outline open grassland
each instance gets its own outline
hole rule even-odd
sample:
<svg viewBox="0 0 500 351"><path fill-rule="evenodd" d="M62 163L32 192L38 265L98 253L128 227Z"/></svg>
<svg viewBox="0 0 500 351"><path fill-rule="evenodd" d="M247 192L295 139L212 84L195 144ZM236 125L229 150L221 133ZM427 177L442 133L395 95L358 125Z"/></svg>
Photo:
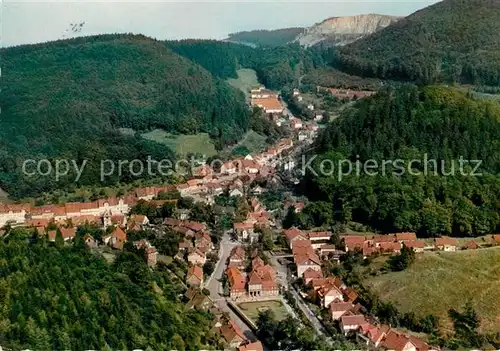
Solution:
<svg viewBox="0 0 500 351"><path fill-rule="evenodd" d="M0 188L0 203L6 203L10 202L8 200L8 194Z"/></svg>
<svg viewBox="0 0 500 351"><path fill-rule="evenodd" d="M266 137L257 133L253 130L249 130L244 136L242 139L235 147L239 146L246 147L251 153L254 152L260 152L264 150L265 150L268 145L266 141Z"/></svg>
<svg viewBox="0 0 500 351"><path fill-rule="evenodd" d="M257 75L255 71L251 69L240 69L237 71L238 77L237 79L228 79L227 82L234 87L244 92L247 98L249 97L249 93L252 88L255 88L261 86L257 78Z"/></svg>
<svg viewBox="0 0 500 351"><path fill-rule="evenodd" d="M281 320L285 319L288 315L288 313L285 307L281 302L276 300L271 301L249 302L243 302L238 304L239 309L251 320L255 323L257 323L259 312L263 311L267 309L271 310L274 314L277 320Z"/></svg>
<svg viewBox="0 0 500 351"><path fill-rule="evenodd" d="M194 135L174 135L159 129L157 129L150 132L142 134L143 138L167 145L179 155L184 155L191 153L204 155L208 157L216 155L217 152L208 134L206 133L201 133Z"/></svg>
<svg viewBox="0 0 500 351"><path fill-rule="evenodd" d="M487 249L462 251L454 252L427 253L417 256L416 261L408 270L401 272L394 272L368 279L367 283L383 300L393 302L402 313L411 311L421 316L432 313L440 317L443 329L448 331L451 327L451 323L448 319L448 310L452 308L460 310L469 298L472 302L474 307L481 319L481 331L500 332L500 248L495 247Z"/></svg>

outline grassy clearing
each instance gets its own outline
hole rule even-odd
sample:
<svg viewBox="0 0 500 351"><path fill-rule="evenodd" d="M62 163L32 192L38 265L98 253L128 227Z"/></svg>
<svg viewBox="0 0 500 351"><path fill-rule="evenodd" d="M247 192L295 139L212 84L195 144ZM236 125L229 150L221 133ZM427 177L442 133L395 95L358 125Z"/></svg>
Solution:
<svg viewBox="0 0 500 351"><path fill-rule="evenodd" d="M267 148L266 137L255 132L256 131L250 130L245 134L243 138L237 145L238 146L243 146L247 148L251 153L256 152L260 152L266 149Z"/></svg>
<svg viewBox="0 0 500 351"><path fill-rule="evenodd" d="M234 87L243 91L248 99L249 95L249 91L254 88L258 87L261 85L257 79L257 75L255 71L251 69L241 69L237 71L238 77L237 79L228 79L227 82Z"/></svg>
<svg viewBox="0 0 500 351"><path fill-rule="evenodd" d="M8 200L8 195L5 191L0 188L0 203L6 203L10 202Z"/></svg>
<svg viewBox="0 0 500 351"><path fill-rule="evenodd" d="M198 153L208 157L218 154L208 134L206 133L201 133L194 135L174 135L159 129L157 129L150 132L142 134L143 138L167 145L179 155L185 155L188 153Z"/></svg>
<svg viewBox="0 0 500 351"><path fill-rule="evenodd" d="M258 317L260 311L264 311L266 309L272 310L275 316L278 321L284 319L289 315L284 305L280 301L274 300L272 301L250 302L243 302L238 304L238 306L243 313L250 319L255 323L257 323Z"/></svg>
<svg viewBox="0 0 500 351"><path fill-rule="evenodd" d="M432 313L440 317L444 330L451 328L451 324L447 317L448 310L452 308L461 309L467 300L471 299L474 307L481 319L481 330L491 332L500 332L500 301L498 297L500 293L500 248L494 248L453 252L427 253L418 256L414 265L404 272L394 272L369 279L367 283L382 299L391 301L403 312L412 311L421 316Z"/></svg>

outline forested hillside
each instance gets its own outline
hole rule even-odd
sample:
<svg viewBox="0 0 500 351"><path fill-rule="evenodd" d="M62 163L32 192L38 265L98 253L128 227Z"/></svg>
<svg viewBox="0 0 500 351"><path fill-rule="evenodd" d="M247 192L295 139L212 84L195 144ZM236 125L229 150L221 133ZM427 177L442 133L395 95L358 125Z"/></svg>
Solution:
<svg viewBox="0 0 500 351"><path fill-rule="evenodd" d="M199 132L208 132L219 147L236 142L247 129L248 111L243 94L199 66L172 52L163 43L142 36L122 35L104 35L2 49L2 92L0 99L2 110L0 121L0 187L15 197L34 195L44 191L67 186L69 181L50 182L47 178L24 178L20 175L22 160L61 157L81 163L85 159L97 163L88 166L80 184L94 184L100 181L98 173L100 159L122 160L145 159L148 154L156 159L173 158L172 152L165 146L136 137L120 135L117 128L130 128L139 132L160 128L173 133L195 134ZM132 179L126 172L120 180L125 181ZM118 181L118 177L110 177L110 184Z"/></svg>
<svg viewBox="0 0 500 351"><path fill-rule="evenodd" d="M241 67L254 69L257 73L260 82L273 89L281 89L285 85L298 84L299 77L316 67L322 67L326 64L321 49L313 49L307 50L302 48L297 44L275 47L253 48L240 44L202 40L166 41L167 46L177 53L199 64L211 72L223 78L236 78L236 70Z"/></svg>
<svg viewBox="0 0 500 351"><path fill-rule="evenodd" d="M317 140L315 152L320 156L314 162L317 171L321 161L327 159L336 161L344 159L361 162L360 176L354 172L339 180L337 167L333 175L315 177L310 172L303 185L306 193L313 199L334 204L329 208L335 217L324 220L357 221L384 232L405 231L414 231L423 236L447 235L468 236L482 235L500 231L500 130L500 105L492 103L474 100L464 94L454 90L440 87L427 87L420 90L413 86L404 86L397 89L388 89L371 98L360 101L355 109L348 111L324 131ZM470 175L476 163L465 163L462 171L459 164L461 156L464 160L481 160L482 164L474 173L482 175ZM370 175L374 170L363 171L364 164L369 160L378 162L377 175ZM385 176L383 172L383 160L400 162L387 164ZM437 160L437 164L424 162L430 160ZM343 171L347 173L347 165L343 164ZM441 160L446 161L442 167Z"/></svg>
<svg viewBox="0 0 500 351"><path fill-rule="evenodd" d="M235 42L246 43L253 44L259 46L269 46L271 47L282 46L295 40L298 35L304 32L305 28L295 27L288 28L273 30L261 30L245 31L234 33L229 34L228 40Z"/></svg>
<svg viewBox="0 0 500 351"><path fill-rule="evenodd" d="M130 252L121 253L113 264L108 266L102 258L87 251L80 236L75 247L57 248L43 241L27 243L23 236L12 232L9 238L0 242L0 345L7 349L58 350L110 349L121 350L145 349L149 347L155 350L192 350L206 348L208 344L214 346L218 343L209 337L210 315L193 310L186 312L178 297L184 289L171 281L167 270L151 271L141 257Z"/></svg>
<svg viewBox="0 0 500 351"><path fill-rule="evenodd" d="M345 47L339 50L335 65L353 74L388 79L410 80L421 83L452 82L491 85L500 85L500 9L500 0L445 0L419 11L380 31Z"/></svg>

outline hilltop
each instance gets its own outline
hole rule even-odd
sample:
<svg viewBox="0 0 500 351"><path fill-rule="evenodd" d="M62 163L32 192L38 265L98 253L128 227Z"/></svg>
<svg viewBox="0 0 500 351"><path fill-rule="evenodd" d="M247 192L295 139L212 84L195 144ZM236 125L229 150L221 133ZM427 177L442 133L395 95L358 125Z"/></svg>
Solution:
<svg viewBox="0 0 500 351"><path fill-rule="evenodd" d="M302 46L311 46L320 43L330 46L339 46L348 44L366 36L376 32L398 21L400 17L376 14L364 14L355 16L333 17L326 19L320 23L312 26L294 39L299 42Z"/></svg>
<svg viewBox="0 0 500 351"><path fill-rule="evenodd" d="M0 121L0 187L15 198L36 195L42 192L71 185L69 180L56 183L46 178L24 178L21 173L21 165L24 159L53 159L61 157L79 162L86 159L97 164L89 165L80 182L83 186L99 183L99 162L104 159L121 160L145 159L149 154L153 159L174 158L173 153L167 146L141 138L138 133L129 135L120 134L119 129L124 128L137 132L145 132L155 129L163 129L170 133L192 134L207 132L219 147L236 142L247 129L248 111L243 94L198 65L168 49L164 43L143 36L125 35L103 35L2 49L3 84L1 97L2 113ZM133 179L128 173L119 180L126 181ZM110 181L113 185L119 178L111 177Z"/></svg>
<svg viewBox="0 0 500 351"><path fill-rule="evenodd" d="M386 27L400 19L400 17L376 14L361 14L363 15L334 17L328 18L321 22L306 28L297 27L272 30L260 30L246 31L230 34L226 40L233 42L255 46L267 46L272 47L281 46L292 43L299 43L301 46L308 47L321 43L328 46L335 46L348 44Z"/></svg>
<svg viewBox="0 0 500 351"><path fill-rule="evenodd" d="M445 0L417 12L378 32L340 49L335 64L344 70L352 74L389 79L409 80L422 83L447 82L456 82L473 84L500 85L500 20L500 0Z"/></svg>
<svg viewBox="0 0 500 351"><path fill-rule="evenodd" d="M305 177L303 189L310 199L333 203L341 220L359 222L381 232L415 232L421 237L433 237L441 235L464 236L479 236L498 232L500 228L500 184L498 176L500 169L500 107L495 103L476 100L469 95L450 88L430 86L419 88L407 84L401 87L383 89L375 96L361 100L351 109L347 109L318 136L314 151L316 172ZM349 160L353 163L360 162L361 168L375 161L378 165L375 172L364 171L340 178L337 173L321 172L318 167L325 158L335 163L340 160ZM478 164L472 160L481 160L479 173L471 171ZM460 170L459 159L470 160ZM383 161L389 161L392 166L384 167Z"/></svg>
<svg viewBox="0 0 500 351"><path fill-rule="evenodd" d="M260 46L282 46L295 40L298 35L304 32L305 28L297 27L287 28L272 30L259 30L245 31L229 34L227 40L232 42Z"/></svg>
<svg viewBox="0 0 500 351"><path fill-rule="evenodd" d="M441 327L444 331L452 329L447 310L463 306L465 301L470 299L481 320L481 328L483 332L500 332L500 326L500 305L495 293L499 289L500 267L498 263L500 259L500 250L496 248L444 253L426 253L417 257L416 261L408 270L401 272L392 272L368 279L368 284L383 300L393 302L401 312L413 312L418 316L423 316L427 314L434 314L440 318Z"/></svg>

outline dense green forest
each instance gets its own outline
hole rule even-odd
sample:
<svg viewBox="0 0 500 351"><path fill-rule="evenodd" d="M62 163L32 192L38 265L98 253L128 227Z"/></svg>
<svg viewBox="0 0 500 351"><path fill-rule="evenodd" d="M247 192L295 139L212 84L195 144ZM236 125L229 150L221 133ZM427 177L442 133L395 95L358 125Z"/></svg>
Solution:
<svg viewBox="0 0 500 351"><path fill-rule="evenodd" d="M271 47L253 48L240 44L202 40L167 41L167 46L177 53L199 64L212 73L222 78L236 78L236 70L240 68L250 68L256 71L259 79L266 87L279 90L286 85L297 85L300 77L315 68L325 66L325 60L322 49L303 49L297 43L279 47Z"/></svg>
<svg viewBox="0 0 500 351"><path fill-rule="evenodd" d="M248 111L243 94L201 67L172 52L163 43L143 36L123 35L104 35L1 49L3 76L2 94L0 100L2 111L0 122L0 187L15 197L31 196L46 191L67 186L75 177L61 180L57 184L46 177L25 179L21 173L21 165L24 159L54 159L59 156L80 163L86 158L90 163L80 181L84 185L100 182L98 173L100 160L122 160L145 159L148 154L154 159L173 158L173 154L166 146L144 140L138 136L120 134L118 128L129 128L138 132L161 128L173 133L193 134L207 131L219 147L237 142L248 127ZM126 171L121 178L110 177L108 182L112 184L119 180L128 181L134 178Z"/></svg>
<svg viewBox="0 0 500 351"><path fill-rule="evenodd" d="M421 236L451 235L458 236L469 236L482 235L500 231L500 106L491 102L475 101L470 96L449 88L404 86L397 88L388 88L375 96L358 102L356 108L347 110L344 116L331 124L318 138L314 151L318 156L313 162L316 172L322 160L331 160L336 168L333 175L325 176L319 172L317 177L310 171L304 180L303 189L311 198L318 201L304 210L304 215L293 218L305 226L310 226L351 221L363 223L383 232L406 231L415 231ZM476 163L464 164L463 171L460 167L460 156L465 160L482 160L481 166L476 171L480 176L470 175ZM348 165L336 163L343 159L352 161L353 171L350 176L338 177L339 169L348 172ZM369 159L378 162L377 174L371 175L373 168L365 172L364 167ZM383 175L383 159L395 162L387 165ZM359 177L356 170L356 161L361 164ZM332 168L327 165L326 172ZM441 160L445 161L443 168Z"/></svg>
<svg viewBox="0 0 500 351"><path fill-rule="evenodd" d="M500 8L500 0L445 0L419 11L378 32L340 49L335 61L335 66L355 75L415 81L420 83L455 82L496 86L500 84Z"/></svg>
<svg viewBox="0 0 500 351"><path fill-rule="evenodd" d="M302 80L302 84L309 84L318 85L324 87L345 88L361 90L377 90L382 86L382 82L380 80L372 78L364 78L347 74L331 67L325 67L312 70L305 75Z"/></svg>
<svg viewBox="0 0 500 351"><path fill-rule="evenodd" d="M171 280L168 270L161 268L153 272L144 262L142 257L132 252L122 252L112 264L108 264L100 257L89 252L79 237L73 247L56 247L42 239L31 239L29 244L21 231L13 231L0 245L0 346L11 349L55 350L112 349L145 349L149 347L155 350L195 350L218 345L209 332L211 315L202 312L186 311L178 296L184 292L183 287Z"/></svg>
<svg viewBox="0 0 500 351"><path fill-rule="evenodd" d="M295 27L288 28L273 30L261 30L245 31L234 33L229 34L228 40L235 42L246 43L253 44L259 46L271 46L269 47L283 46L291 42L300 34L304 32L305 28Z"/></svg>

